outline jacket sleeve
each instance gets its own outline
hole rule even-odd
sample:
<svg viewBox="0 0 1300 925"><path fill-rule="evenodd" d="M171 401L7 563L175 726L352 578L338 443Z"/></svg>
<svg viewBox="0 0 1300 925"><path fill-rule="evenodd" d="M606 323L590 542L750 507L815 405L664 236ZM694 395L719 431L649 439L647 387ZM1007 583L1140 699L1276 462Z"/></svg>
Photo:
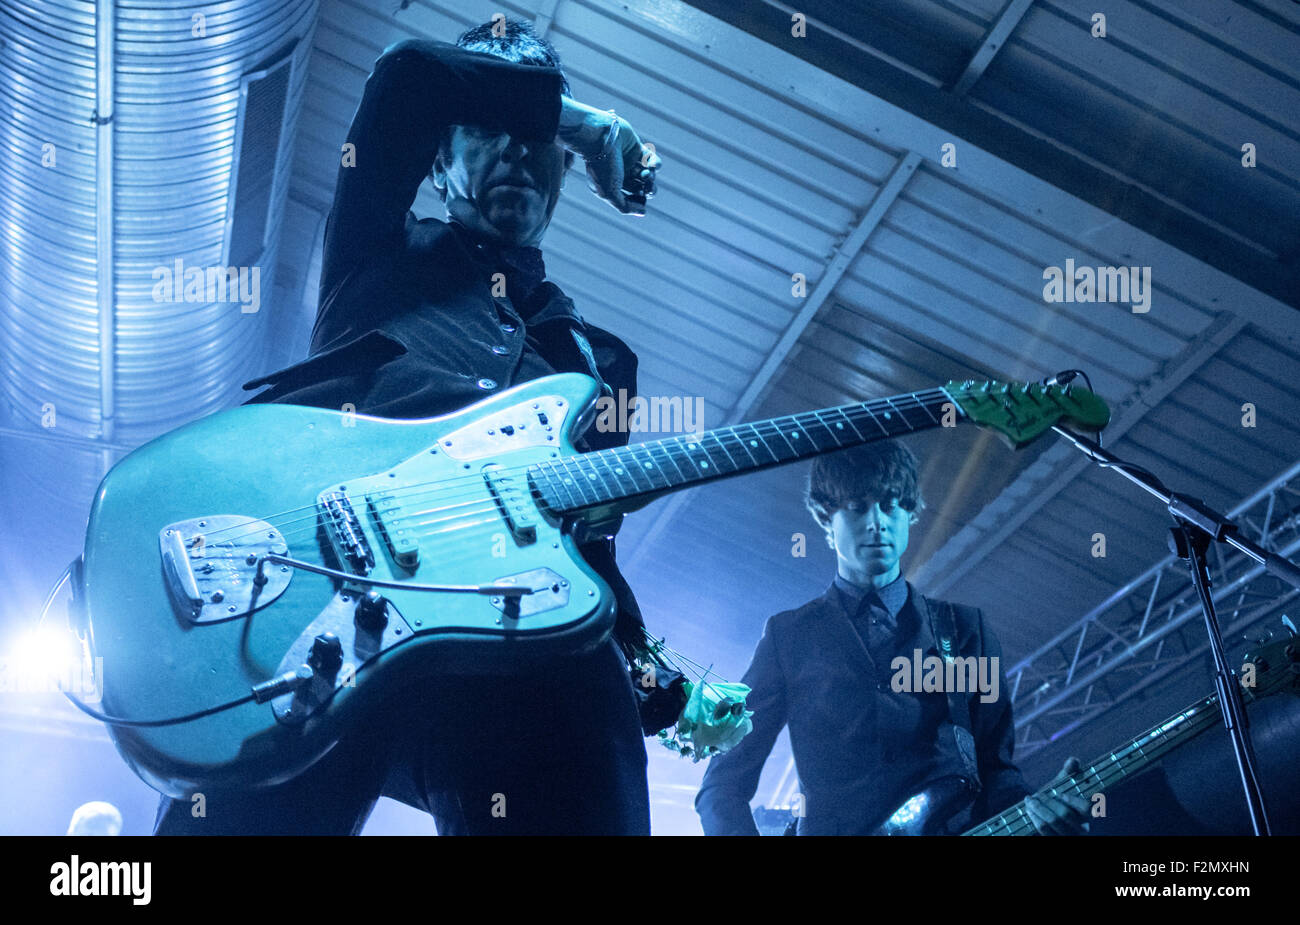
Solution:
<svg viewBox="0 0 1300 925"><path fill-rule="evenodd" d="M756 791L763 767L779 734L787 721L787 696L783 676L778 659L773 620L769 620L742 681L752 689L746 703L752 711L753 730L730 751L712 758L694 803L706 835L759 835L749 804Z"/></svg>
<svg viewBox="0 0 1300 925"><path fill-rule="evenodd" d="M428 174L445 127L456 124L472 124L546 142L555 139L561 104L561 75L555 68L512 63L492 55L468 51L446 43L413 39L392 46L377 60L348 133L325 235L320 295L322 303L356 266L370 254L394 247L394 238L403 234L406 216L424 179Z"/></svg>
<svg viewBox="0 0 1300 925"><path fill-rule="evenodd" d="M1027 796L1028 791L1020 771L1013 761L1015 730L1010 692L1002 665L1000 643L981 613L978 622L978 631L981 636L981 654L990 659L997 658L998 697L987 704L977 695L974 699L974 729L977 756L983 787L972 812L972 822L980 822L1005 809Z"/></svg>

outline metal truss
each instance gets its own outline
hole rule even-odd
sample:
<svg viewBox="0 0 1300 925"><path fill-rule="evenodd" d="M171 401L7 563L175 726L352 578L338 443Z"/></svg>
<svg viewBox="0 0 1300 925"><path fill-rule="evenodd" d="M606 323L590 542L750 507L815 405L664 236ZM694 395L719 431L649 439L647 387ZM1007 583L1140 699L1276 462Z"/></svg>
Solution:
<svg viewBox="0 0 1300 925"><path fill-rule="evenodd" d="M1200 607L1186 562L1171 554L1132 579L1071 625L1006 672L1016 716L1016 755L1020 759L1046 746L1168 677L1182 666L1205 655L1209 648ZM1263 623L1285 612L1286 606L1300 596L1300 591L1281 582L1244 554L1221 544L1212 544L1210 563L1213 596L1227 649L1259 633ZM1228 512L1243 533L1268 550L1292 558L1300 549L1300 466L1298 462Z"/></svg>

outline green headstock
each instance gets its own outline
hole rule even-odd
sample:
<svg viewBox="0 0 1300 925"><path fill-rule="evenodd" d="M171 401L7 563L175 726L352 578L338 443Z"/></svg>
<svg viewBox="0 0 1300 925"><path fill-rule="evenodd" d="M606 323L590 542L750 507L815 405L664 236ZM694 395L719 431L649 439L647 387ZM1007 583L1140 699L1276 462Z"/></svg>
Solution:
<svg viewBox="0 0 1300 925"><path fill-rule="evenodd" d="M972 422L996 431L1016 450L1029 443L1056 424L1061 423L1083 430L1094 431L1104 428L1109 421L1110 413L1106 404L1092 392L1073 384L1045 386L1035 383L966 380L961 382L951 381L943 388Z"/></svg>

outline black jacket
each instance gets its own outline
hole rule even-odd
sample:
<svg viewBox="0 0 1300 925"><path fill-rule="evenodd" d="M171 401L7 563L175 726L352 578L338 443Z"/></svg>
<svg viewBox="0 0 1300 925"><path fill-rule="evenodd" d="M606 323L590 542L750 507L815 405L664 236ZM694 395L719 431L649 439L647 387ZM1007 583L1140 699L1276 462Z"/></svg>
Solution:
<svg viewBox="0 0 1300 925"><path fill-rule="evenodd" d="M244 385L248 389L271 386L250 400L314 406L394 418L423 418L451 412L518 383L558 371L596 373L610 389L635 395L637 357L618 337L584 321L558 286L548 281L527 290L527 305L514 303L514 259L531 248L499 249L475 241L461 227L434 219L417 220L409 210L448 124L468 123L540 140L553 140L558 125L561 79L557 69L518 64L433 41L407 41L389 48L377 62L350 127L325 235L319 306L308 359ZM619 602L618 637L625 642L639 641L642 622L637 604L616 566L612 539L582 546L583 555L612 587ZM589 431L587 449L627 442L627 434ZM507 274L506 294L495 296L489 283L494 268ZM548 319L529 326L525 319Z"/></svg>
<svg viewBox="0 0 1300 925"><path fill-rule="evenodd" d="M963 773L953 737L939 734L949 714L943 694L902 695L889 689L892 673L887 660L873 669L834 585L822 596L797 609L771 616L742 681L752 689L748 702L755 728L732 751L712 759L695 802L707 835L758 834L749 808L764 764L781 729L787 725L804 801L800 834L868 834L907 799L937 777ZM967 696L983 789L971 813L974 821L985 818L1028 795L1022 777L1011 760L1015 736L1008 688L1000 675L1000 698L984 704L976 692ZM978 610L957 607L957 654L1000 658L1000 645ZM916 591L909 586L909 598L899 618L913 628L894 654L911 656L913 644L928 654L938 653L927 623L916 608ZM918 697L910 711L897 711L897 697ZM907 717L907 727L898 726L898 717ZM926 607L941 603L924 599Z"/></svg>

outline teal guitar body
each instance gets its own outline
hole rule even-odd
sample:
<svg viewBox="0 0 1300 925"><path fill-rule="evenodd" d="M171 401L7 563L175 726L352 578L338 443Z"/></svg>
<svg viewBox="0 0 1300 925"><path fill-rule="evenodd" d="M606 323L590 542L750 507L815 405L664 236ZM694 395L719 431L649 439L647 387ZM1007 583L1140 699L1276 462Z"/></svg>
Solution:
<svg viewBox="0 0 1300 925"><path fill-rule="evenodd" d="M522 671L538 659L591 649L608 637L615 607L608 587L578 555L574 538L562 519L539 508L524 472L575 451L571 442L595 396L595 383L583 376L561 375L527 383L444 418L398 421L278 404L244 406L199 420L135 450L105 477L93 505L86 539L81 597L94 655L102 658L102 711L137 722L188 716L246 697L255 686L292 675L266 702L252 701L187 722L153 727L109 726L120 752L143 780L178 798L202 788L248 787L285 781L318 759L397 684L412 685L435 673L504 673ZM378 588L263 557L270 555L398 586ZM403 586L489 586L479 591L406 590ZM317 666L306 681L292 674L312 659ZM530 594L491 593L490 588L514 585ZM314 640L328 632L334 635L313 655Z"/></svg>

